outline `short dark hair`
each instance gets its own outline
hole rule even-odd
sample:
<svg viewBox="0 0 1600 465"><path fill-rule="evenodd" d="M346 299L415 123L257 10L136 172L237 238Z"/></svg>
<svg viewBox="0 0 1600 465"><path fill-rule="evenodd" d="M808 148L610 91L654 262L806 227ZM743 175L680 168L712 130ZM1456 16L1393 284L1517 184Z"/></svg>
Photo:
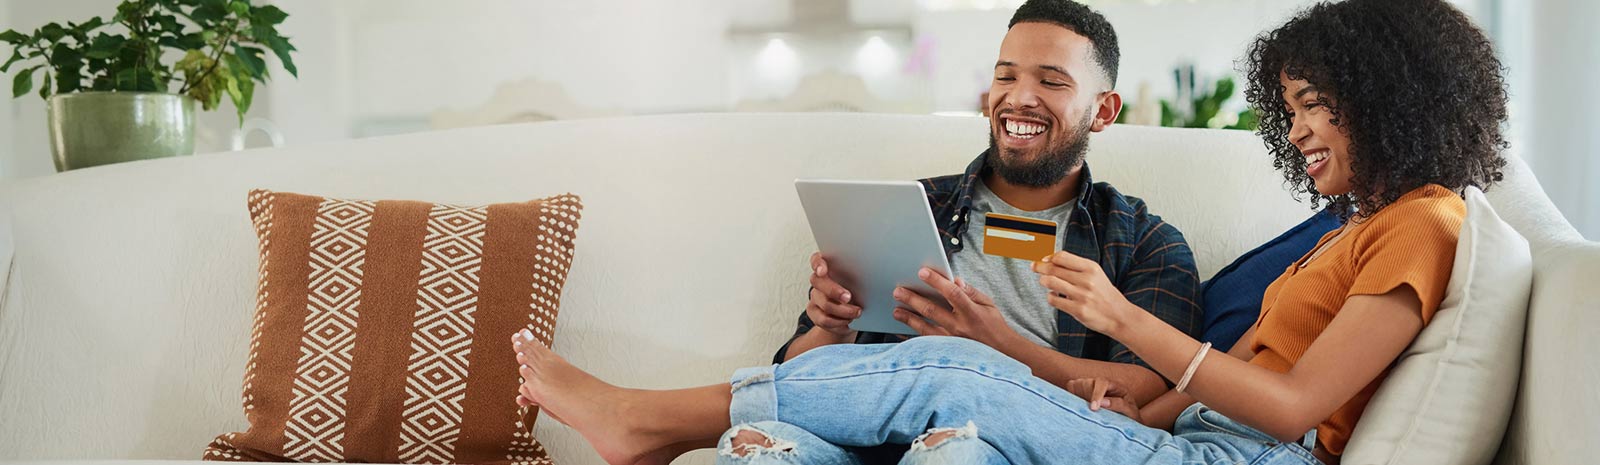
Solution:
<svg viewBox="0 0 1600 465"><path fill-rule="evenodd" d="M1464 13L1442 0L1351 0L1335 3L1320 3L1301 11L1281 27L1258 35L1243 62L1248 80L1244 95L1261 118L1258 131L1295 194L1309 194L1314 209L1324 200L1348 219L1354 206L1367 216L1396 201L1401 195L1431 182L1458 191L1469 185L1485 189L1502 178L1506 162L1501 153L1508 145L1501 128L1508 116L1503 70L1489 39ZM1334 117L1333 122L1351 138L1352 193L1343 196L1321 197L1306 170L1306 159L1288 139L1293 116L1285 106L1280 73L1315 86Z"/></svg>
<svg viewBox="0 0 1600 465"><path fill-rule="evenodd" d="M1116 33L1110 23L1099 13L1082 4L1068 0L1028 0L1018 8L1008 25L1008 29L1020 23L1029 22L1039 22L1059 25L1087 38L1093 46L1093 61L1099 66L1114 89L1117 78L1120 55Z"/></svg>

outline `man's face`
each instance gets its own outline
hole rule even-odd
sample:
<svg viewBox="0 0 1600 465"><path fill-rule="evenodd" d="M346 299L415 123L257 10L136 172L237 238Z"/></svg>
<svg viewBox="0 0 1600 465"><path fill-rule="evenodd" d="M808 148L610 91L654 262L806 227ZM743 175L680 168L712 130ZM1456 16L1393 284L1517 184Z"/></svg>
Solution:
<svg viewBox="0 0 1600 465"><path fill-rule="evenodd" d="M991 147L995 156L991 156L987 165L1006 182L1028 187L1044 187L1056 184L1083 161L1089 132L1101 130L1114 119L1118 108L1112 107L1108 118L1101 104L1109 88L1105 77L1093 60L1093 46L1090 40L1061 26L1048 23L1026 22L1016 24L1007 33L1002 43L987 103L988 113L991 117Z"/></svg>

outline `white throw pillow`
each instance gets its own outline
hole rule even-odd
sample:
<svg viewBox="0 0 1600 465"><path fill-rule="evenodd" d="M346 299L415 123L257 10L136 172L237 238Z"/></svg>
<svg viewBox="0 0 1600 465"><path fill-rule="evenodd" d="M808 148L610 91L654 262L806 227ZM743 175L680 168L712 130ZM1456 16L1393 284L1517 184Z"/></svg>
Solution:
<svg viewBox="0 0 1600 465"><path fill-rule="evenodd" d="M1494 212L1481 190L1468 187L1465 197L1466 217L1461 230L1452 275L1439 311L1404 353L1365 410L1342 458L1343 465L1391 464L1418 465L1438 464L1461 465L1484 465L1492 459L1504 435L1518 384L1533 268L1528 242Z"/></svg>

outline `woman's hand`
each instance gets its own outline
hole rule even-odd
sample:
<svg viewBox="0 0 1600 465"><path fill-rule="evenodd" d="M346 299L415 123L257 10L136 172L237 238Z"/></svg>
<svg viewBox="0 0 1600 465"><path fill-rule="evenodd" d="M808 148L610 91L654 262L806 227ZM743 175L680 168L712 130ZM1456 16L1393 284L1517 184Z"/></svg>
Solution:
<svg viewBox="0 0 1600 465"><path fill-rule="evenodd" d="M1033 271L1040 275L1040 282L1049 292L1048 300L1052 306L1070 315L1090 329L1114 337L1132 312L1141 313L1140 309L1127 300L1122 291L1112 284L1098 263L1063 251L1051 255L1033 264Z"/></svg>
<svg viewBox="0 0 1600 465"><path fill-rule="evenodd" d="M1127 398L1128 393L1125 388L1111 381L1101 378L1082 378L1069 381L1066 389L1073 394L1085 399L1092 411L1097 411L1103 408L1121 414L1142 424L1143 422L1138 406Z"/></svg>

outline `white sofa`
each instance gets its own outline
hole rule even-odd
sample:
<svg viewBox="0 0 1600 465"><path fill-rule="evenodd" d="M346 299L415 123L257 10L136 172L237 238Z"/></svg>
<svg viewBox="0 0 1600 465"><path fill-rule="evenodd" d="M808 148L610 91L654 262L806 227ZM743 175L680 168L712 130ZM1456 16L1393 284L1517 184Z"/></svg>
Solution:
<svg viewBox="0 0 1600 465"><path fill-rule="evenodd" d="M765 363L791 332L806 291L806 258L814 247L790 181L798 177L909 179L959 172L986 145L985 120L974 118L839 114L713 114L534 123L124 164L59 174L0 186L0 460L192 461L215 434L245 428L239 397L256 276L256 246L245 208L246 190L257 187L343 197L416 199L467 204L524 200L570 190L586 201L575 264L564 295L555 346L558 352L609 381L634 387L667 388L724 381L735 368ZM1555 210L1522 162L1513 160L1504 183L1488 193L1500 214L1530 240L1537 269L1516 415L1497 464L1595 464L1594 445L1600 438L1600 285L1600 244L1584 241ZM1241 253L1308 217L1310 208L1291 200L1258 139L1248 132L1118 127L1093 137L1089 159L1095 178L1148 201L1150 208L1185 232L1206 278ZM536 428L559 464L598 463L598 457L575 433L549 420ZM701 450L678 463L709 463L711 454Z"/></svg>

